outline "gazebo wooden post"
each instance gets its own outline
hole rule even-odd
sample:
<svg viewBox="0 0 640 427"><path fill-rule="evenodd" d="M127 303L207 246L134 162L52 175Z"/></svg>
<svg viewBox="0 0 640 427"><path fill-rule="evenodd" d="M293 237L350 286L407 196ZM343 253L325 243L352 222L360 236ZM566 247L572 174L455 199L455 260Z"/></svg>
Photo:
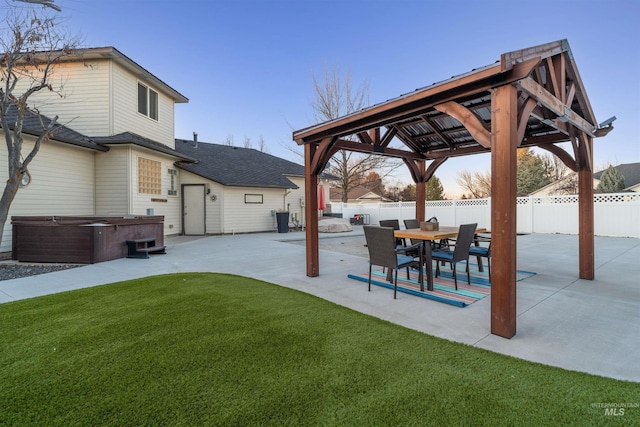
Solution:
<svg viewBox="0 0 640 427"><path fill-rule="evenodd" d="M491 203L492 207L491 224L492 246L491 291L491 333L507 338L513 337L516 333L516 212L517 128L517 89L512 85L505 85L492 90L491 107L491 142L492 194Z"/></svg>
<svg viewBox="0 0 640 427"><path fill-rule="evenodd" d="M314 277L319 276L319 253L318 230L318 201L317 197L318 175L313 171L311 167L314 156L318 147L314 144L304 144L305 171L305 197L306 235L306 269L308 277Z"/></svg>
<svg viewBox="0 0 640 427"><path fill-rule="evenodd" d="M585 149L581 151L581 158L578 162L579 166L578 176L579 182L578 186L579 200L579 276L581 279L592 280L595 278L594 241L594 201L593 178L593 167L591 154L593 149L593 139L583 134L580 139L580 143Z"/></svg>
<svg viewBox="0 0 640 427"><path fill-rule="evenodd" d="M420 222L425 221L425 218L426 184L421 178L416 184L416 207L415 205L416 219ZM416 163L419 169L421 177L424 176L425 168L425 161L417 161Z"/></svg>

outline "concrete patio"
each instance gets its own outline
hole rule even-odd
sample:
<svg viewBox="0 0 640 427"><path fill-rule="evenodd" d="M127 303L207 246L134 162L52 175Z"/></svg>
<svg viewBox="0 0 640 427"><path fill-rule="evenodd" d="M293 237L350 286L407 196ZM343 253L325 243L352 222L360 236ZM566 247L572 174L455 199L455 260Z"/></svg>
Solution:
<svg viewBox="0 0 640 427"><path fill-rule="evenodd" d="M191 237L180 236L167 239L168 253L145 259L121 259L48 274L0 282L0 303L158 274L182 272L221 272L247 276L299 290L352 309L428 334L528 360L608 377L640 382L640 286L640 239L595 237L596 281L578 280L578 237L571 235L532 234L518 237L518 269L536 272L535 276L517 283L517 335L509 340L490 334L490 296L465 308L459 308L400 293L395 301L391 290L375 287L367 293L367 284L348 279L346 274L366 272L368 268L362 228L356 226L352 232L335 234L320 234L320 277L310 278L305 275L304 232L247 234L231 236Z"/></svg>

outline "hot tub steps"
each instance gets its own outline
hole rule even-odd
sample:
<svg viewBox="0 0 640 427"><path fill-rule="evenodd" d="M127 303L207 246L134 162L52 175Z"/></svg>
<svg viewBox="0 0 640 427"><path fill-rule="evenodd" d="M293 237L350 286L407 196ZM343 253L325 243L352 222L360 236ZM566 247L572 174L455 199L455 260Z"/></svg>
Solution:
<svg viewBox="0 0 640 427"><path fill-rule="evenodd" d="M141 239L135 239L126 241L128 252L127 258L133 258L144 259L149 258L149 254L166 254L166 245L156 245L156 238L143 238Z"/></svg>

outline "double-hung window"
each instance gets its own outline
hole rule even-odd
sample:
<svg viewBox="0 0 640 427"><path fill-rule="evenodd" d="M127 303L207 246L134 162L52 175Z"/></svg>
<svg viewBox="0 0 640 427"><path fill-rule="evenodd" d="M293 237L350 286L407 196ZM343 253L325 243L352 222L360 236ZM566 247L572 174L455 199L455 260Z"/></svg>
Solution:
<svg viewBox="0 0 640 427"><path fill-rule="evenodd" d="M138 112L154 120L158 121L158 93L144 85L138 82Z"/></svg>

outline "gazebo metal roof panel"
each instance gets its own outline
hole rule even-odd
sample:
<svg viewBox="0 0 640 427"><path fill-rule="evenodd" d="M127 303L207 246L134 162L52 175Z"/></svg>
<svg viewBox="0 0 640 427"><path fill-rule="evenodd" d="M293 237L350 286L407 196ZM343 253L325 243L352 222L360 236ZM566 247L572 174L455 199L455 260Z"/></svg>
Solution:
<svg viewBox="0 0 640 427"><path fill-rule="evenodd" d="M445 149L449 151L449 156L465 155L488 150L487 145L479 143L465 125L453 115L439 111L439 106L451 102L461 106L467 115L472 115L478 128L491 132L491 93L494 88L507 84L517 85L519 93L519 103L521 110L528 99L535 99L536 105L526 123L523 136L523 145L537 145L568 141L571 133L565 123L575 119L590 136L597 136L598 128L567 41L562 40L543 45L503 54L499 61L435 83L342 117L293 132L293 139L299 144L318 143L327 138L355 140L357 135L374 128L380 128L381 132L394 128L397 132L396 138L408 149L406 158L420 157L430 159L432 155ZM385 154L385 147L373 147L362 144L362 151ZM390 155L403 158L402 151L396 151ZM567 101L567 105L553 103L557 101ZM538 140L539 135L546 138Z"/></svg>

